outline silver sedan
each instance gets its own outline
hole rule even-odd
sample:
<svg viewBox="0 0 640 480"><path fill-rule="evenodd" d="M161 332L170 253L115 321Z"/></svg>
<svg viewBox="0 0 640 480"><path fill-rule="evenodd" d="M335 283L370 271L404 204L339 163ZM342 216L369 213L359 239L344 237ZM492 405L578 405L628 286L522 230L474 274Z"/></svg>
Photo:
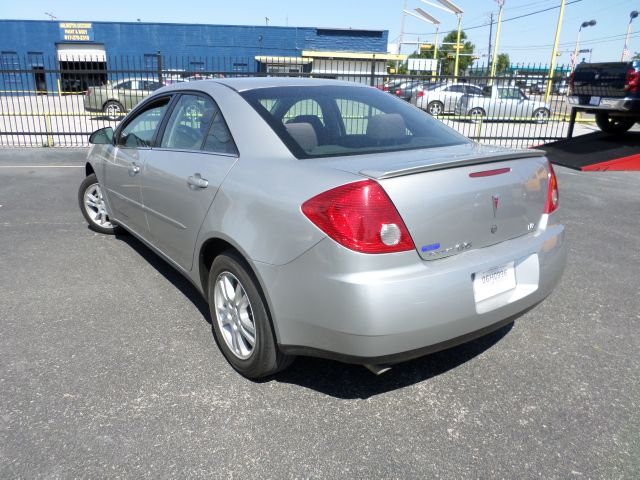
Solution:
<svg viewBox="0 0 640 480"><path fill-rule="evenodd" d="M246 78L206 80L163 87L137 106L114 131L109 127L94 133L78 198L83 215L94 230L105 234L129 231L190 280L209 302L214 334L223 353L233 368L249 378L263 377L284 369L296 355L314 355L363 364L378 373L391 364L452 346L495 330L545 298L558 283L566 261L565 230L558 217L558 189L554 171L542 152L508 150L477 145L421 111L374 88L344 82L303 79ZM118 279L104 279L105 286Z"/></svg>

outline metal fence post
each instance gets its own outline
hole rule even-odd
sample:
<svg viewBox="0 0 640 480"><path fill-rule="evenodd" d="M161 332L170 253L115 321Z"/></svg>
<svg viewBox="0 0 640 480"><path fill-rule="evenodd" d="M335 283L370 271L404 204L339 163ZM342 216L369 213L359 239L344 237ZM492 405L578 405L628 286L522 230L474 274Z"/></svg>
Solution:
<svg viewBox="0 0 640 480"><path fill-rule="evenodd" d="M375 54L372 55L371 66L370 85L371 87L375 86L376 63L375 58Z"/></svg>
<svg viewBox="0 0 640 480"><path fill-rule="evenodd" d="M157 51L157 55L156 53L157 59L157 65L158 81L163 84L163 71L162 58L161 51Z"/></svg>

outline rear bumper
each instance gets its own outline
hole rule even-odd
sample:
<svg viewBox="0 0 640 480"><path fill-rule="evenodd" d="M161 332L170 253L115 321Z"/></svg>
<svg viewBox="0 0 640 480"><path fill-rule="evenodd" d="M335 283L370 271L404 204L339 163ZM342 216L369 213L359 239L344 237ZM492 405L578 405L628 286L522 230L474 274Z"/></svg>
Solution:
<svg viewBox="0 0 640 480"><path fill-rule="evenodd" d="M602 97L598 105L592 105L588 102L591 96L583 96L573 95L568 97L568 103L573 106L593 112L604 111L614 111L634 113L640 114L640 98L628 98Z"/></svg>
<svg viewBox="0 0 640 480"><path fill-rule="evenodd" d="M354 363L391 363L419 356L457 344L487 333L509 322L544 299L559 282L566 262L565 228L559 224L552 224L531 234L489 247L471 251L436 261L422 261L416 252L385 255L364 255L348 251L327 238L290 264L279 266L260 264L256 266L264 285L269 285L267 293L280 347L286 352L335 358ZM472 274L515 260L518 284L515 289L478 303L474 300Z"/></svg>

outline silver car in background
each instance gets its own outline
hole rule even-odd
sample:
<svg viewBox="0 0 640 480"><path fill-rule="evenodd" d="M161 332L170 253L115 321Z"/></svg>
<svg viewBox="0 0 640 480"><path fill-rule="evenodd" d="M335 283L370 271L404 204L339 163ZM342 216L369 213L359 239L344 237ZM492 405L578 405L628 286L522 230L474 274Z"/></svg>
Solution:
<svg viewBox="0 0 640 480"><path fill-rule="evenodd" d="M551 113L550 105L542 101L533 100L526 96L520 88L509 86L487 86L483 88L483 96L465 96L460 99L455 108L456 115L469 116L472 122L478 122L485 118L500 121L533 121L537 123L545 123L549 120Z"/></svg>
<svg viewBox="0 0 640 480"><path fill-rule="evenodd" d="M421 87L416 89L411 95L410 102L433 116L437 116L446 113L454 113L457 102L463 95L477 96L482 96L482 87L476 85L464 83L455 83L451 84L445 83L437 84L426 84Z"/></svg>
<svg viewBox="0 0 640 480"><path fill-rule="evenodd" d="M565 230L558 217L558 186L552 167L541 151L518 151L478 145L405 102L371 87L338 81L291 78L233 78L175 84L160 89L136 107L113 132L110 127L94 132L77 201L91 229L108 234L127 230L189 279L209 302L214 335L227 361L244 376L257 379L284 369L296 355L312 355L367 365L373 370L461 343L501 327L548 296L561 278L566 258ZM117 279L102 278L105 285Z"/></svg>

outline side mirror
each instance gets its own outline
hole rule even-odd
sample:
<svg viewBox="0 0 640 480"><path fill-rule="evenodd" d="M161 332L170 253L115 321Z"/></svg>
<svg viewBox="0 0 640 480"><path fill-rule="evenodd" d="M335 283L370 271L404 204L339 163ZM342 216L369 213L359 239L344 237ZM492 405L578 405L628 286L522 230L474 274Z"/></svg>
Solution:
<svg viewBox="0 0 640 480"><path fill-rule="evenodd" d="M94 132L90 135L89 140L89 144L113 144L113 138L114 132L112 127L105 127Z"/></svg>

